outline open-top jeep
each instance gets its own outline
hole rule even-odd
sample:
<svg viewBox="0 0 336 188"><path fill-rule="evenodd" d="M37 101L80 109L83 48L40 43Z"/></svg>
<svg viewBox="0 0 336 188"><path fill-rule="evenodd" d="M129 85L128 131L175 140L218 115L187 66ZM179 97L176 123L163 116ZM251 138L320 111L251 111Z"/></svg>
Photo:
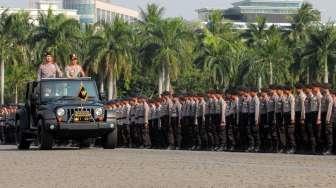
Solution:
<svg viewBox="0 0 336 188"><path fill-rule="evenodd" d="M115 117L110 112L105 110L97 89L95 82L89 78L67 79L59 78L53 79L43 79L39 81L32 81L27 84L25 105L19 108L16 114L15 122L16 128L16 140L18 149L29 149L32 141L37 141L39 148L45 150L52 149L53 145L56 140L60 142L68 140L76 140L80 143L87 143L88 138L100 138L103 147L107 149L112 149L116 147L117 143L117 129Z"/></svg>

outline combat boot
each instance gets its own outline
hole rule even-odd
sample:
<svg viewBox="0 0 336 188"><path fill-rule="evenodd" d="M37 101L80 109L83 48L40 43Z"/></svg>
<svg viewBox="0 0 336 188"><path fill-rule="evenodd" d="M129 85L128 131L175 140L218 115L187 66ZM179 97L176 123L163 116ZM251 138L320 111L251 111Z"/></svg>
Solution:
<svg viewBox="0 0 336 188"><path fill-rule="evenodd" d="M332 155L332 149L327 149L324 153L323 151L323 155Z"/></svg>
<svg viewBox="0 0 336 188"><path fill-rule="evenodd" d="M175 150L175 146L169 145L171 146L168 146L167 150Z"/></svg>
<svg viewBox="0 0 336 188"><path fill-rule="evenodd" d="M257 153L261 152L260 151L260 147L258 146L254 148L254 152Z"/></svg>
<svg viewBox="0 0 336 188"><path fill-rule="evenodd" d="M252 146L251 146L246 150L244 151L246 152L250 152L254 151L254 147Z"/></svg>
<svg viewBox="0 0 336 188"><path fill-rule="evenodd" d="M294 154L296 150L295 149L293 146L292 148L287 151L287 154Z"/></svg>

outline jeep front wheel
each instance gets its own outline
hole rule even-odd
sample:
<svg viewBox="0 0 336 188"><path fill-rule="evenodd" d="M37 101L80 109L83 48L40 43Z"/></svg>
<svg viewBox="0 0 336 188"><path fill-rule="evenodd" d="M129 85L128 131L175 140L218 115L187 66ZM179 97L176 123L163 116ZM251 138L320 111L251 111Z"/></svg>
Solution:
<svg viewBox="0 0 336 188"><path fill-rule="evenodd" d="M28 150L30 147L30 142L26 140L26 138L24 134L20 124L20 120L16 120L15 123L16 130L15 135L17 147L20 150Z"/></svg>
<svg viewBox="0 0 336 188"><path fill-rule="evenodd" d="M110 132L106 135L104 136L102 140L102 144L104 149L113 149L117 147L118 137L117 133L117 129L113 130L115 131Z"/></svg>
<svg viewBox="0 0 336 188"><path fill-rule="evenodd" d="M42 150L48 150L52 149L53 143L53 138L51 134L49 132L45 130L45 125L43 119L39 120L38 125L39 131L38 135L39 149Z"/></svg>

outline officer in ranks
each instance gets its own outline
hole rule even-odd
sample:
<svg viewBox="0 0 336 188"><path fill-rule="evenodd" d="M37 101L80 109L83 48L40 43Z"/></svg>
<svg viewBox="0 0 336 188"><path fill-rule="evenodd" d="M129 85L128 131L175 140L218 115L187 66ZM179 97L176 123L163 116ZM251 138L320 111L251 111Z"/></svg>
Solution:
<svg viewBox="0 0 336 188"><path fill-rule="evenodd" d="M271 136L269 116L268 102L269 103L268 91L267 89L263 89L260 93L259 95L260 107L259 105L260 119L259 127L260 131L260 137L262 141L261 146L262 149L266 151L269 149L270 149L271 143Z"/></svg>
<svg viewBox="0 0 336 188"><path fill-rule="evenodd" d="M198 146L200 141L199 142L200 138L198 133L197 124L197 101L194 96L195 95L191 95L189 98L189 111L190 115L189 130L191 142L190 145L190 150L196 150Z"/></svg>
<svg viewBox="0 0 336 188"><path fill-rule="evenodd" d="M207 148L208 140L206 129L205 120L206 107L206 103L204 97L201 95L199 95L198 98L198 103L199 101L198 108L197 119L199 131L201 139L201 148L199 149L205 149Z"/></svg>
<svg viewBox="0 0 336 188"><path fill-rule="evenodd" d="M239 102L239 129L240 139L239 141L240 145L242 148L243 150L247 145L249 143L246 143L247 133L246 134L247 127L249 127L249 107L251 99L252 98L248 95L248 91L246 88L242 88L240 91Z"/></svg>
<svg viewBox="0 0 336 188"><path fill-rule="evenodd" d="M120 105L121 105L120 101L117 102L113 105L115 105L112 111L114 111L112 112L116 115L117 127L118 135L117 133L118 137L118 144L120 145L121 142L122 144L121 129L122 125L121 114L121 109Z"/></svg>
<svg viewBox="0 0 336 188"><path fill-rule="evenodd" d="M170 113L169 111L170 117L170 126L168 134L168 143L170 148L173 149L180 149L181 145L181 128L180 124L181 112L181 105L178 98L175 95L171 103L173 103L170 109Z"/></svg>
<svg viewBox="0 0 336 188"><path fill-rule="evenodd" d="M227 124L226 120L227 116L227 103L225 100L224 96L220 94L218 94L217 97L219 109L219 124L217 129L219 140L219 147L217 151L226 151L227 149L227 138L225 132L225 128Z"/></svg>
<svg viewBox="0 0 336 188"><path fill-rule="evenodd" d="M155 101L155 106L154 123L154 130L153 130L155 138L154 140L156 141L156 147L161 148L163 148L164 147L163 132L161 119L162 109L162 99L157 99L156 103Z"/></svg>
<svg viewBox="0 0 336 188"><path fill-rule="evenodd" d="M207 144L206 142L208 149L212 149L212 148L214 145L214 136L211 128L212 128L211 124L212 125L211 108L211 97L210 93L207 93L205 97L205 127L207 135L207 142L208 140Z"/></svg>
<svg viewBox="0 0 336 188"><path fill-rule="evenodd" d="M280 151L279 150L279 142L277 128L277 109L279 97L275 86L271 86L270 89L269 95L268 110L268 114L269 122L271 129L272 146L271 151L276 152Z"/></svg>
<svg viewBox="0 0 336 188"><path fill-rule="evenodd" d="M308 138L306 130L305 119L306 119L305 106L305 102L307 97L304 91L304 86L301 84L297 84L296 87L295 106L295 131L297 146L297 150L303 151L307 148L304 147L308 145Z"/></svg>
<svg viewBox="0 0 336 188"><path fill-rule="evenodd" d="M310 142L310 151L312 154L316 154L317 145L319 137L320 132L321 120L321 96L319 96L319 90L314 86L315 84L306 88L307 99L306 112L306 119L307 131Z"/></svg>
<svg viewBox="0 0 336 188"><path fill-rule="evenodd" d="M214 92L211 95L211 102L210 106L211 110L211 128L214 139L214 141L213 150L216 151L219 149L219 140L218 131L218 127L220 123L220 115L219 117L220 111L220 106L218 102L218 99L216 95L216 91L212 91Z"/></svg>
<svg viewBox="0 0 336 188"><path fill-rule="evenodd" d="M248 141L248 146L247 152L259 152L260 150L260 144L259 123L260 114L259 111L260 102L259 99L257 95L257 89L251 89L248 95L249 95L250 100L249 101L249 108L248 115L249 115L248 119L249 121L247 125L246 126L246 130Z"/></svg>
<svg viewBox="0 0 336 188"><path fill-rule="evenodd" d="M131 105L130 112L130 118L129 116L130 122L129 122L130 124L130 131L129 144L129 148L132 148L136 147L136 116L137 109L136 108L136 98L133 98L130 102L130 107Z"/></svg>
<svg viewBox="0 0 336 188"><path fill-rule="evenodd" d="M123 118L122 116L123 120L122 135L124 142L124 147L129 147L130 145L129 140L130 142L130 124L131 126L130 119L130 113L131 107L129 103L129 100L125 100L124 103L122 110Z"/></svg>
<svg viewBox="0 0 336 188"><path fill-rule="evenodd" d="M295 98L292 93L290 87L285 87L284 90L283 109L284 123L287 134L288 145L287 147L288 151L287 152L288 154L292 154L295 153L296 146L295 137Z"/></svg>
<svg viewBox="0 0 336 188"><path fill-rule="evenodd" d="M148 103L146 99L142 99L141 101L142 111L144 118L142 123L141 121L141 130L142 142L143 146L147 149L150 149L152 144L151 145L151 141L149 132L149 123L150 109Z"/></svg>
<svg viewBox="0 0 336 188"><path fill-rule="evenodd" d="M286 99L286 97L284 94L284 86L277 86L276 89L276 91L279 97L276 104L276 129L278 133L279 141L278 149L278 153L282 153L286 151L287 142L286 138L286 134L284 122L284 110L283 112L284 107L284 103Z"/></svg>
<svg viewBox="0 0 336 188"><path fill-rule="evenodd" d="M333 126L331 120L332 111L333 105L334 102L329 90L330 86L326 84L325 83L322 93L323 94L322 101L322 116L321 114L323 128L325 137L324 146L323 150L324 149L323 153L324 155L328 155L332 154L333 144Z"/></svg>

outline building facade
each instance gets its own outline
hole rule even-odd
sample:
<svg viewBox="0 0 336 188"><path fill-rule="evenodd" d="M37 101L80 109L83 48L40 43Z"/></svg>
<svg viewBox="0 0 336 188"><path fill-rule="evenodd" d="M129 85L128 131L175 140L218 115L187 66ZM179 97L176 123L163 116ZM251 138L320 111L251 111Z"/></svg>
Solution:
<svg viewBox="0 0 336 188"><path fill-rule="evenodd" d="M126 21L131 22L135 21L139 18L139 14L137 11L119 6L113 5L110 1L106 0L63 0L63 8L67 9L71 9L78 10L78 14L80 15L80 21L81 23L90 24L101 21L104 22L110 22L115 18L113 17L119 16L125 19Z"/></svg>
<svg viewBox="0 0 336 188"><path fill-rule="evenodd" d="M286 24L291 22L291 17L296 14L298 10L301 6L304 0L243 0L232 4L234 7L227 9L221 9L223 12L224 18L231 20L234 22L255 22L257 17L265 17L268 23L282 24ZM210 15L215 9L202 8L197 10L199 18L203 21L208 21Z"/></svg>
<svg viewBox="0 0 336 188"><path fill-rule="evenodd" d="M81 17L77 14L77 10L62 9L61 4L61 0L30 0L29 3L29 8L22 9L20 8L0 8L0 14L6 10L8 14L11 14L21 12L28 12L32 21L32 23L37 24L38 24L38 18L41 13L46 14L48 13L49 9L53 11L51 12L56 15L60 14L64 14L66 17L71 18L77 20Z"/></svg>

